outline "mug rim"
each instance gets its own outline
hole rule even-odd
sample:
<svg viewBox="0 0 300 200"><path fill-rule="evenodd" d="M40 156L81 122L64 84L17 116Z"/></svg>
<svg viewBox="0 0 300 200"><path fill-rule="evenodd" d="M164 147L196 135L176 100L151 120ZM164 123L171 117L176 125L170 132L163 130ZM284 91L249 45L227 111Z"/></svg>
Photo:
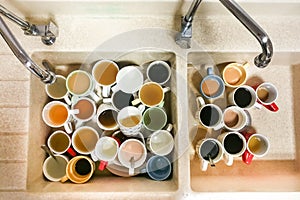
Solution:
<svg viewBox="0 0 300 200"><path fill-rule="evenodd" d="M151 79L149 75L149 71L151 67L158 63L161 64L162 62L162 64L168 71L168 75L167 79L163 82L160 82L162 83L155 82L159 84L162 85L168 82L171 76L171 67L166 61L160 60L154 60L156 61L152 61L147 68L146 74L148 79L152 82L154 82L156 81L151 80Z"/></svg>
<svg viewBox="0 0 300 200"><path fill-rule="evenodd" d="M143 152L141 158L139 160L135 161L135 164L134 169L135 169L141 166L145 162L147 155L147 150L144 143L143 143L139 140L137 139L131 138L126 140L120 145L118 153L118 159L123 166L127 168L131 168L130 163L128 165L127 161L124 161L120 155L120 153L122 150L122 149L126 143L134 141L134 142L138 142L142 147L143 148ZM138 161L138 165L137 163Z"/></svg>
<svg viewBox="0 0 300 200"><path fill-rule="evenodd" d="M253 107L253 105L254 107L257 100L257 97L256 92L253 88L247 85L242 85L237 87L236 87L233 92L233 101L234 105L243 109L249 109ZM235 94L238 89L241 89L239 88L244 88L248 90L249 90L249 91L251 94L251 102L246 107L242 107L238 106L235 100Z"/></svg>
<svg viewBox="0 0 300 200"><path fill-rule="evenodd" d="M106 62L113 64L117 69L118 72L117 73L120 71L119 68L118 64L112 60L106 59L101 59L99 60L93 65L92 70L92 78L96 83L97 84L103 87L106 87L114 85L116 83L116 79L113 83L107 85L99 83L96 79L95 76L95 71L98 66L103 63Z"/></svg>
<svg viewBox="0 0 300 200"><path fill-rule="evenodd" d="M116 93L121 92L127 95L131 95L129 96L133 97L133 99L131 100L135 100L134 99L134 95L131 93L127 93L119 89L119 90L116 91L112 93L111 98L110 96L111 100L111 103L114 108L119 111L124 108L127 107L127 106L124 107L120 109L116 107L114 102L114 98L116 94ZM131 102L131 101L129 102L130 104ZM127 105L129 106L131 105Z"/></svg>
<svg viewBox="0 0 300 200"><path fill-rule="evenodd" d="M49 102L43 107L42 114L43 121L49 126L53 128L56 128L64 126L64 124L66 124L69 120L71 115L69 107L64 103L60 101L51 101ZM45 118L49 116L46 114L50 114L46 111L50 109L47 107L51 106L51 108L53 104L59 105L57 104L64 106L66 109L68 114L67 118L64 122L64 123L57 125L50 124L52 123L48 121L52 121Z"/></svg>
<svg viewBox="0 0 300 200"><path fill-rule="evenodd" d="M161 104L164 100L165 94L163 93L165 93L163 89L164 89L161 85L155 82L151 81L149 82L147 82L143 84L139 90L138 95L138 97L141 103L146 106L149 107L155 107ZM159 103L158 103L151 105L145 103L142 99L140 95L141 93L142 88L147 85L151 85L149 84L154 84L158 86L159 87L161 92L162 92L162 97Z"/></svg>
<svg viewBox="0 0 300 200"><path fill-rule="evenodd" d="M210 103L208 104L206 104L202 106L201 107L199 110L199 114L198 119L201 124L205 127L208 128L212 128L216 127L220 124L222 123L223 112L222 112L221 108L217 105ZM200 117L201 112L204 107L206 107L209 106L216 108L219 114L219 118L217 123L212 126L208 126L203 123Z"/></svg>
<svg viewBox="0 0 300 200"><path fill-rule="evenodd" d="M93 89L94 85L93 80L90 74L86 71L78 69L73 71L67 76L66 81L66 87L68 92L75 96L81 97L86 96L88 96L90 94ZM84 73L89 79L89 88L84 92L80 94L75 94L77 93L72 92L68 86L68 82L71 76L72 76L76 73Z"/></svg>
<svg viewBox="0 0 300 200"><path fill-rule="evenodd" d="M97 157L101 160L109 162L114 160L117 157L119 149L119 145L117 141L113 138L108 136L102 136L104 137L100 137L98 140L94 150ZM116 145L117 149L115 154L114 154L113 158L109 159L103 158L102 155L101 156L98 150L97 152L97 147L101 145L102 147L102 143L100 143L100 140L104 140L104 139L113 141Z"/></svg>
<svg viewBox="0 0 300 200"><path fill-rule="evenodd" d="M224 127L232 132L236 132L242 129L247 125L248 117L246 113L243 109L238 106L234 105L235 106L230 106L225 109L223 113L223 117L222 115L223 120L222 120L224 123ZM239 128L228 127L225 122L224 119L226 111L230 110L231 109L237 109L243 116L245 120L244 121L242 124L242 126L237 127Z"/></svg>
<svg viewBox="0 0 300 200"><path fill-rule="evenodd" d="M222 72L222 77L225 84L227 86L235 88L245 84L245 83L247 79L247 72L245 68L243 67L244 65L240 63L234 62L232 63L230 63L225 66ZM225 71L229 68L233 68L231 67L236 67L243 72L240 72L245 75L243 81L240 81L240 79L237 83L239 84L237 85L228 83L225 78Z"/></svg>
<svg viewBox="0 0 300 200"><path fill-rule="evenodd" d="M226 132L220 135L222 137L221 144L223 145L224 151L224 152L233 157L238 157L242 155L247 149L247 142L244 136L240 133L236 131L229 131L231 132ZM225 149L224 144L225 140L228 135L230 135L231 134L235 134L237 135L242 139L243 143L243 147L240 152L239 152L235 154L230 153Z"/></svg>
<svg viewBox="0 0 300 200"><path fill-rule="evenodd" d="M94 132L97 137L97 141L99 140L99 136L97 131L93 128L89 126L82 126L78 128L73 132L71 140L73 142L71 143L75 151L83 155L87 155L91 154L91 153L94 149L88 152L84 152L79 150L78 149L76 145L74 139L75 141L75 136L77 135L80 130L85 129L89 129L93 131L91 132ZM96 145L95 146L96 148Z"/></svg>
<svg viewBox="0 0 300 200"><path fill-rule="evenodd" d="M50 156L49 156L44 160L43 164L43 168L42 168L44 176L49 180L54 182L58 182L67 174L65 173L66 174L62 177L60 178L54 178L50 176L46 169L46 165L49 161L51 159L55 159ZM57 154L53 156L55 156L62 157L66 162L66 169L69 162L69 160L66 156L59 154ZM66 170L65 171L66 173Z"/></svg>
<svg viewBox="0 0 300 200"><path fill-rule="evenodd" d="M247 142L247 150L248 150L250 154L254 155L256 157L262 157L266 155L269 151L270 147L270 143L269 139L265 136L261 134L257 133L253 134L249 137L249 138ZM257 154L252 152L249 147L249 142L252 137L256 137L263 138L263 139L266 143L266 149L264 153L262 154Z"/></svg>
<svg viewBox="0 0 300 200"><path fill-rule="evenodd" d="M200 151L203 144L208 141L212 141L216 142L219 148L219 152L216 158L215 158L212 160L216 163L220 161L220 159L221 161L224 153L224 151L223 146L220 141L214 138L205 138L199 141L200 142L202 143L199 146L197 151L198 157L200 157L203 161L208 162L210 162L202 157L204 156L202 156Z"/></svg>
<svg viewBox="0 0 300 200"><path fill-rule="evenodd" d="M49 93L49 86L50 86L48 83L46 86L45 84L45 89L48 96L53 99L58 100L62 99L66 96L67 96L69 92L66 86L66 92L63 96L59 97L60 98L55 97ZM61 75L55 75L56 79L59 78L61 78L65 80L66 83L66 77L65 77Z"/></svg>
<svg viewBox="0 0 300 200"><path fill-rule="evenodd" d="M52 151L56 154L58 155L63 154L70 148L72 140L71 142L71 139L67 133L61 130L56 130L58 131L53 132L49 137L47 141L47 144L51 151ZM58 134L61 133L67 137L68 139L68 145L67 145L68 147L63 151L59 152L53 149L53 147L51 147L51 145L50 141L53 136L54 138L54 135Z"/></svg>
<svg viewBox="0 0 300 200"><path fill-rule="evenodd" d="M97 110L95 102L89 98L84 96L80 97L79 96L77 100L76 103L72 104L71 109L74 110L74 106L81 100L85 100L89 101L92 105L93 107L93 111L92 115L88 118L86 119L82 119L77 117L76 114L73 114L73 116L77 121L86 122L92 119L93 119L93 118L95 115Z"/></svg>
<svg viewBox="0 0 300 200"><path fill-rule="evenodd" d="M99 117L104 111L111 110L116 112L118 117L118 110L115 109L112 105L106 104L101 104L98 108L96 112L96 122L99 128L103 130L111 131L116 130L119 128L118 119L116 119L116 125L114 127L110 128L106 127L102 124L99 121Z"/></svg>
<svg viewBox="0 0 300 200"><path fill-rule="evenodd" d="M223 95L225 90L225 84L221 77L217 76L219 75L214 74L211 74L207 75L201 80L200 85L200 90L199 90L202 95L206 98L208 99L212 99L217 98ZM211 96L206 95L202 90L202 86L205 80L206 81L208 79L213 79L215 80L219 83L220 87L220 88L216 94Z"/></svg>
<svg viewBox="0 0 300 200"><path fill-rule="evenodd" d="M129 65L127 66L126 66L120 69L116 77L116 88L117 86L118 90L120 90L126 93L133 94L138 91L139 91L143 84L144 80L144 78L142 72L137 68L138 66L133 65ZM119 78L122 74L123 75L122 78L128 74L129 74L128 70L133 70L139 74L139 76L142 80L136 88L133 89L135 90L126 91L128 90L124 91L123 89L125 89L120 87L123 87L119 85L121 80L123 79Z"/></svg>
<svg viewBox="0 0 300 200"><path fill-rule="evenodd" d="M95 168L95 163L88 157L83 155L79 155L74 157L68 162L66 169L66 175L70 181L74 182L75 183L84 183L88 181L92 176L94 172ZM71 172L69 171L74 171L78 174L76 170L73 170L74 163L76 158L76 164L80 159L84 159L88 160L88 161L91 166L91 170L88 175L89 176L85 175L86 177L80 181L74 181L74 179L70 178L71 176L70 177ZM76 175L76 178L80 178L80 179L83 177L77 177ZM67 168L71 168L70 170ZM72 173L73 175L75 174L73 173ZM81 174L80 176L82 176Z"/></svg>
<svg viewBox="0 0 300 200"><path fill-rule="evenodd" d="M151 136L147 138L147 145L149 145L149 150L156 155L161 156L165 156L169 154L173 151L175 144L175 143L174 139L172 135L169 131L165 130L158 130L154 132L153 132ZM156 151L154 151L152 147L152 143L151 141L153 137L160 133L161 133L161 132L168 135L168 136L171 140L171 147L173 148L168 149L168 151L164 153L160 153Z"/></svg>
<svg viewBox="0 0 300 200"><path fill-rule="evenodd" d="M278 91L277 87L273 84L269 82L264 82L262 83L256 88L255 93L258 101L262 103L264 105L270 105L276 101L278 97ZM259 88L264 86L265 85L270 85L276 92L275 98L270 102L265 102L261 100L258 96L258 90Z"/></svg>
<svg viewBox="0 0 300 200"><path fill-rule="evenodd" d="M142 115L142 122L145 128L151 131L157 131L162 129L167 124L168 118L168 117L164 109L160 107L150 107L144 111ZM147 111L148 112L149 110L153 110L151 109L156 109L160 110L163 114L165 118L164 117L165 121L163 124L163 126L158 129L152 129L150 128L145 124L144 117Z"/></svg>
<svg viewBox="0 0 300 200"><path fill-rule="evenodd" d="M146 164L146 171L150 178L153 178L151 179L161 181L167 179L170 175L172 171L171 163L169 159L167 157L159 155L155 155L150 158L149 159ZM149 173L155 171L153 170L149 171L149 165L152 160L157 159L157 158L161 158L165 160L166 161L168 165L167 165L169 170L167 172L164 176L165 177L159 178L158 178L151 175L153 174Z"/></svg>
<svg viewBox="0 0 300 200"><path fill-rule="evenodd" d="M134 128L138 126L142 123L143 114L142 113L137 107L133 106L129 106L125 107L118 112L117 119L117 123L118 123L120 127L129 128L129 129ZM136 111L138 111L138 115L141 117L139 123L137 125L130 127L124 126L121 122L120 123L121 119L125 119L124 118L120 118L120 114L124 114L123 113L125 109L129 110L128 109L134 110L133 109ZM130 116L137 116L135 115L127 115Z"/></svg>

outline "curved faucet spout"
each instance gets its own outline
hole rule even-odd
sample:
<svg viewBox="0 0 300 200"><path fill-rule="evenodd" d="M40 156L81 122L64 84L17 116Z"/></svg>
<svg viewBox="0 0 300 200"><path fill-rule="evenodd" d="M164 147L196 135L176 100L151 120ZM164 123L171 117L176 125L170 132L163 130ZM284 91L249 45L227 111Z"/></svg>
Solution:
<svg viewBox="0 0 300 200"><path fill-rule="evenodd" d="M255 57L254 62L257 67L263 68L267 66L270 62L273 55L273 46L271 41L269 37L265 31L247 14L245 10L244 10L233 0L220 0L221 3L239 20L255 37L259 42L261 46L262 50L262 53Z"/></svg>
<svg viewBox="0 0 300 200"><path fill-rule="evenodd" d="M251 33L258 40L260 44L262 49L262 53L255 57L254 62L257 67L262 68L266 67L270 62L272 58L273 54L273 48L272 43L269 37L265 31L247 14L245 10L244 10L233 0L220 0L221 3L241 22ZM191 48L192 28L192 24L193 18L202 0L193 0L188 12L182 19L181 24L181 31L176 36L175 40L178 45L182 48Z"/></svg>
<svg viewBox="0 0 300 200"><path fill-rule="evenodd" d="M19 60L30 72L36 76L41 79L42 82L46 84L50 84L54 83L56 78L55 74L48 69L45 70L41 68L35 63L32 60L23 49L18 42L5 23L2 18L1 16L0 19L0 33L14 54Z"/></svg>

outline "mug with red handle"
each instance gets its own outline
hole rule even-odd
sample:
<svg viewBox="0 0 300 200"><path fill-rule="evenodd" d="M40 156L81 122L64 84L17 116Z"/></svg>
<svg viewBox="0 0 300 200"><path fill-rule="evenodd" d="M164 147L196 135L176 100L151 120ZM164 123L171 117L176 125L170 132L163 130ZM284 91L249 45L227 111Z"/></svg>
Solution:
<svg viewBox="0 0 300 200"><path fill-rule="evenodd" d="M276 101L278 96L278 91L274 84L268 82L264 82L259 85L253 86L253 88L256 92L257 98L257 102L262 105L269 110L273 112L277 112L279 109L278 105L274 102Z"/></svg>
<svg viewBox="0 0 300 200"><path fill-rule="evenodd" d="M261 134L255 133L246 133L248 132L244 133L243 134L247 142L247 147L245 151L242 156L242 158L243 162L247 164L251 164L254 157L264 157L268 152L270 147L270 143L268 139L268 138Z"/></svg>

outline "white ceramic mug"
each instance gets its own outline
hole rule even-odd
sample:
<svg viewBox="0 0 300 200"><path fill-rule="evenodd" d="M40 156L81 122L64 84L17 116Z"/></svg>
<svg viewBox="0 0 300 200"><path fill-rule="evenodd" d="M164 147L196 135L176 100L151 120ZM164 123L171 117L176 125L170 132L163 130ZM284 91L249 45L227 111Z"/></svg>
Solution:
<svg viewBox="0 0 300 200"><path fill-rule="evenodd" d="M99 140L99 136L97 131L93 128L88 126L83 126L77 129L76 129L72 136L72 145L75 151L76 151L81 154L85 155L89 155L95 148L98 140Z"/></svg>
<svg viewBox="0 0 300 200"><path fill-rule="evenodd" d="M217 140L213 138L206 138L208 139L203 139L198 142L196 146L196 150L197 154L201 160L200 165L201 163L201 169L202 171L206 171L208 169L208 165L211 164L211 166L215 166L213 165L223 159L223 154L224 152L222 144Z"/></svg>
<svg viewBox="0 0 300 200"><path fill-rule="evenodd" d="M123 92L132 94L137 92L141 87L143 84L144 79L143 76L142 72L135 66L125 66L127 67L123 67L118 73L116 79L116 87L115 85L112 89L113 92L115 92L119 90L123 91Z"/></svg>
<svg viewBox="0 0 300 200"><path fill-rule="evenodd" d="M154 132L151 136L147 138L147 149L152 153L161 156L165 156L171 153L174 147L174 140L172 134L169 132L172 130L172 126L173 125L169 124L167 129L165 130L158 130Z"/></svg>
<svg viewBox="0 0 300 200"><path fill-rule="evenodd" d="M63 131L58 130L58 131L53 132L50 136L47 141L47 145L52 152L56 154L63 154L67 152L69 154L74 157L75 155L76 157L76 153L71 147L71 138Z"/></svg>
<svg viewBox="0 0 300 200"><path fill-rule="evenodd" d="M226 165L231 166L233 163L234 158L242 156L245 151L247 147L246 140L243 135L238 132L225 132L218 136L218 140L222 143L224 150L224 156Z"/></svg>
<svg viewBox="0 0 300 200"><path fill-rule="evenodd" d="M223 123L225 128L231 131L238 131L242 129L247 125L248 125L250 120L246 112L241 108L237 106L231 106L227 108L226 108L223 113Z"/></svg>
<svg viewBox="0 0 300 200"><path fill-rule="evenodd" d="M53 99L57 100L64 99L65 102L69 105L71 105L71 101L69 97L69 93L66 87L66 79L64 76L60 75L56 75L56 79L54 83L45 85L45 89L48 96Z"/></svg>
<svg viewBox="0 0 300 200"><path fill-rule="evenodd" d="M208 128L213 128L214 130L218 130L222 128L223 126L222 119L223 115L222 111L217 105L211 104L206 104L203 98L201 97L197 97L196 101L199 108L199 109L196 113L196 118L200 123L203 127Z"/></svg>
<svg viewBox="0 0 300 200"><path fill-rule="evenodd" d="M170 91L170 89L171 88L167 87L162 88L158 83L154 82L146 82L148 83L144 83L140 89L138 94L138 98L132 101L132 105L136 105L140 103L148 107L154 107L160 105L164 100L164 96L166 92Z"/></svg>
<svg viewBox="0 0 300 200"><path fill-rule="evenodd" d="M150 81L155 82L161 85L162 85L166 84L169 80L171 76L171 69L169 65L164 61L152 61L147 68L147 72L146 73L147 77Z"/></svg>
<svg viewBox="0 0 300 200"><path fill-rule="evenodd" d="M270 147L270 143L267 137L263 135L258 133L252 134L244 133L246 134L243 134L247 142L247 148L243 154L242 157L243 162L250 165L254 157L256 157L260 158L265 156L269 151Z"/></svg>
<svg viewBox="0 0 300 200"><path fill-rule="evenodd" d="M92 71L92 75L97 84L102 87L102 96L104 97L108 97L110 94L111 86L115 84L116 82L116 77L119 71L119 66L114 62L110 60L102 59L104 60L100 60L94 64Z"/></svg>
<svg viewBox="0 0 300 200"><path fill-rule="evenodd" d="M53 128L55 128L64 127L67 133L71 133L73 131L71 121L72 115L77 114L78 114L79 111L77 110L73 110L69 109L68 105L59 101L51 101L44 106L42 113L42 117L44 122L49 126Z"/></svg>
<svg viewBox="0 0 300 200"><path fill-rule="evenodd" d="M78 109L79 111L79 113L78 114L74 114L73 116L76 121L76 125L75 127L77 128L83 125L83 123L92 120L96 113L96 103L89 98L85 97L81 97L79 98L72 99L72 109Z"/></svg>
<svg viewBox="0 0 300 200"><path fill-rule="evenodd" d="M134 169L139 167L143 165L146 160L147 155L147 151L144 143L137 139L128 139L122 143L119 149L118 156L118 158L121 164L127 168L129 169L129 175L131 176L135 174Z"/></svg>
<svg viewBox="0 0 300 200"><path fill-rule="evenodd" d="M69 161L67 157L62 155L55 155L56 160L51 156L47 157L43 164L43 173L46 178L51 181L56 182L61 181L66 174L66 168Z"/></svg>
<svg viewBox="0 0 300 200"><path fill-rule="evenodd" d="M103 171L110 162L114 161L117 156L119 149L119 144L117 140L112 137L104 136L105 137L101 137L98 141L95 148L91 154L92 160L96 162L96 161L100 161L99 170L102 171Z"/></svg>
<svg viewBox="0 0 300 200"><path fill-rule="evenodd" d="M263 106L257 102L257 96L255 90L251 87L247 85L242 85L233 90L228 96L228 101L230 105L235 105L243 109L249 109L255 107L259 109Z"/></svg>
<svg viewBox="0 0 300 200"><path fill-rule="evenodd" d="M128 106L119 111L117 118L117 121L119 125L120 129L124 135L130 136L135 135L141 130L142 126L142 113L144 109L144 106L139 106L139 108L137 108L133 106Z"/></svg>
<svg viewBox="0 0 300 200"><path fill-rule="evenodd" d="M134 95L130 93L126 93L121 90L119 90L114 92L113 93L111 97L112 98L103 98L103 103L108 104L112 104L112 105L116 110L120 110L128 106L131 106L131 103L134 99Z"/></svg>
<svg viewBox="0 0 300 200"><path fill-rule="evenodd" d="M119 128L119 125L117 119L118 111L111 105L106 104L102 104L98 107L97 114L97 123L98 127L104 130L110 131L115 130Z"/></svg>
<svg viewBox="0 0 300 200"><path fill-rule="evenodd" d="M75 70L68 75L66 81L66 87L69 92L74 96L80 97L87 96L91 96L97 103L100 99L100 97L94 92L95 86L94 80L93 80L91 75L87 72L82 70Z"/></svg>
<svg viewBox="0 0 300 200"><path fill-rule="evenodd" d="M143 112L142 121L143 119L143 124L145 128L151 131L156 131L162 129L167 123L168 118L166 112L164 108L160 107L152 107L147 109Z"/></svg>

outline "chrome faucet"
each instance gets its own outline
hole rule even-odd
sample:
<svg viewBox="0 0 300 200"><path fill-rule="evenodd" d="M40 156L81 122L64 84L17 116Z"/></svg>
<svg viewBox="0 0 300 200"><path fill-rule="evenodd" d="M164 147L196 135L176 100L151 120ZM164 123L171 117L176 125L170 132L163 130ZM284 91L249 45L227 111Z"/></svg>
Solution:
<svg viewBox="0 0 300 200"><path fill-rule="evenodd" d="M50 84L54 83L56 79L56 75L53 73L47 65L44 65L45 69L40 68L37 64L32 61L32 60L23 49L18 42L1 17L0 18L0 33L14 54L19 60L30 72L36 76L41 79L42 82L46 84Z"/></svg>
<svg viewBox="0 0 300 200"><path fill-rule="evenodd" d="M43 43L47 45L51 45L54 44L55 41L57 36L58 36L58 29L56 25L51 21L50 20L49 24L43 25L38 25L32 24L20 18L5 8L4 6L0 5L0 13L21 27L24 32L25 35L40 36Z"/></svg>
<svg viewBox="0 0 300 200"><path fill-rule="evenodd" d="M255 37L260 43L262 49L262 53L255 57L254 62L257 67L262 68L266 67L270 62L272 58L273 54L273 48L272 43L269 37L265 31L247 14L245 10L244 10L233 0L220 0L221 3L241 22ZM192 21L197 9L201 2L201 0L193 0L192 4L189 9L186 15L182 17L181 26L181 32L177 34L175 40L178 45L182 48L191 48L192 28Z"/></svg>

